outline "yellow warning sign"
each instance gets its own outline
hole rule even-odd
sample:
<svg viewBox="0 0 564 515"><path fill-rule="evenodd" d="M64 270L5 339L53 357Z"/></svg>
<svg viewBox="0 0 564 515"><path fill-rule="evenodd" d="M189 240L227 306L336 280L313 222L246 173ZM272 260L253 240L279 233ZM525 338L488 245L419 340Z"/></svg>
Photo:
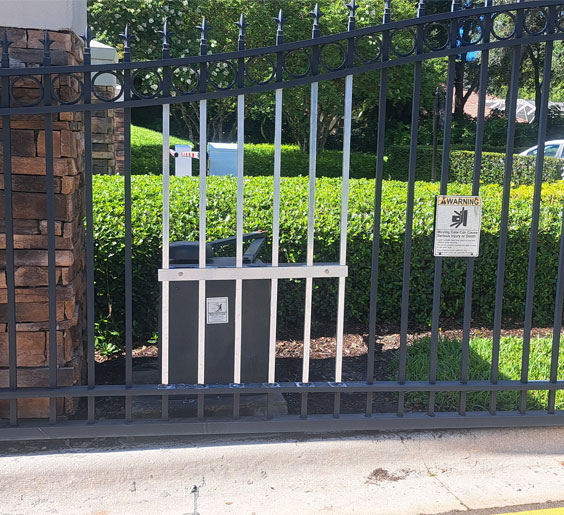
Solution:
<svg viewBox="0 0 564 515"><path fill-rule="evenodd" d="M457 196L449 195L451 196L444 195L440 195L437 197L438 205L464 206L481 206L481 197L477 196Z"/></svg>

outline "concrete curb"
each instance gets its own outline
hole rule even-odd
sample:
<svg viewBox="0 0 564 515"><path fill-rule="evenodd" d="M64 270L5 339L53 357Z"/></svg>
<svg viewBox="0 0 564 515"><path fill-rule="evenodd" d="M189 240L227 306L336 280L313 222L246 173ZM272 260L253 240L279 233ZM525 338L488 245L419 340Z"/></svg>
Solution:
<svg viewBox="0 0 564 515"><path fill-rule="evenodd" d="M557 428L528 428L511 430L474 430L470 431L399 433L325 439L248 440L177 445L160 448L53 452L0 457L0 488L3 493L2 514L37 513L111 515L116 514L193 514L195 496L200 515L217 514L436 514L442 512L564 500L564 430Z"/></svg>

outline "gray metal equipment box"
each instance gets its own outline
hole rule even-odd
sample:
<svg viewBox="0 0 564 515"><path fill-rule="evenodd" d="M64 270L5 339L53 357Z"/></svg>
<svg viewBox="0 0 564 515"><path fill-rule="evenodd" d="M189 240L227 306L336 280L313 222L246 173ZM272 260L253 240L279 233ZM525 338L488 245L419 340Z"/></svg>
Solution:
<svg viewBox="0 0 564 515"><path fill-rule="evenodd" d="M210 384L228 384L234 381L235 306L235 280L220 281L206 281L205 352L205 383ZM176 281L170 283L169 314L169 382L175 384L196 384L198 380L198 303L199 286L198 281ZM242 383L262 383L268 380L269 333L270 327L270 280L242 280L241 379ZM171 268L182 268L198 264L198 242L174 242L170 247ZM207 265L224 266L235 266L235 257L215 257L215 250L235 242L235 237L207 243ZM256 258L265 239L266 233L251 233L243 236L245 241L252 240L244 255L244 262L249 266L263 264Z"/></svg>
<svg viewBox="0 0 564 515"><path fill-rule="evenodd" d="M224 175L237 175L237 144L225 143L208 143L209 175L221 176Z"/></svg>
<svg viewBox="0 0 564 515"><path fill-rule="evenodd" d="M178 155L175 159L175 174L177 177L186 176L192 176L192 157L188 157L182 156L183 152L192 152L192 145L175 145L175 153Z"/></svg>

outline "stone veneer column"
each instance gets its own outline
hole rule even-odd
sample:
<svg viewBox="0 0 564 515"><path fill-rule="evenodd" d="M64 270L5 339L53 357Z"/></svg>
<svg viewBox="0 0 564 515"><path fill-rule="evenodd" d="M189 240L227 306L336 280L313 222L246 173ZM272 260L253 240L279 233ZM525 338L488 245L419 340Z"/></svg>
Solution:
<svg viewBox="0 0 564 515"><path fill-rule="evenodd" d="M93 111L92 116L92 166L94 174L116 174L117 166L115 126L115 116L118 110L106 109L99 111ZM92 99L92 103L102 103L102 99L113 99L116 95L116 79L113 75L106 73L97 76L94 81ZM118 62L118 55L116 49L93 39L91 43L91 64L110 64Z"/></svg>
<svg viewBox="0 0 564 515"><path fill-rule="evenodd" d="M44 115L18 115L11 117L15 267L16 296L18 387L48 387L49 340L46 196ZM58 386L66 386L82 382L84 375L83 336L85 276L83 183L83 153L84 143L82 113L53 113L53 152L55 193L57 341ZM8 343L7 322L8 318L5 261L6 236L5 230L3 161L0 156L0 289L0 387L8 387ZM10 66L38 66L42 61L44 31L37 30L0 27L0 35L7 30L9 40L13 42L9 49ZM72 65L82 63L82 41L71 31L49 31L50 38L56 42L51 46L52 65ZM26 399L18 401L18 416L24 418L48 416L49 399ZM54 93L64 100L76 98L78 91L77 83L62 75L54 85ZM13 90L14 97L28 103L38 96L37 85L30 81L17 81ZM71 412L74 408L70 398L58 402L58 413ZM7 417L8 401L0 401L0 417Z"/></svg>
<svg viewBox="0 0 564 515"><path fill-rule="evenodd" d="M94 111L92 115L92 168L94 174L107 174L111 175L116 173L116 160L115 145L114 122L114 110L109 109L100 111ZM112 99L115 94L115 88L111 86L100 86L94 85L98 97ZM92 102L96 103L102 102L93 95Z"/></svg>
<svg viewBox="0 0 564 515"><path fill-rule="evenodd" d="M124 109L114 109L114 149L115 153L116 173L120 175L125 175L124 158L125 154L124 149Z"/></svg>

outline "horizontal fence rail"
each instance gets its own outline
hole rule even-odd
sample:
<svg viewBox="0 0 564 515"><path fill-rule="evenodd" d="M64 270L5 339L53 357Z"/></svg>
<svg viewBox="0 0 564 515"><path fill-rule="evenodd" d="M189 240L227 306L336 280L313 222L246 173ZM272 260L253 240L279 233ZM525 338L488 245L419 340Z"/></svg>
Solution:
<svg viewBox="0 0 564 515"><path fill-rule="evenodd" d="M564 14L559 10L552 25L547 22L540 28L529 28L530 20L538 12L548 21L548 9L561 9L562 3L555 0L535 1L524 2L469 9L458 9L452 12L399 21L327 36L319 36L314 39L285 43L272 47L240 50L231 52L137 62L126 59L119 63L72 66L45 66L41 68L13 69L0 69L0 77L7 75L13 77L36 76L40 92L33 103L25 104L15 101L3 111L6 115L32 113L84 111L100 109L101 105L84 102L83 73L91 73L93 86L98 77L108 74L114 76L121 88L115 98L96 97L98 101L109 106L119 101L122 108L180 103L233 96L242 88L249 94L302 85L430 59L458 55L463 52L474 52L564 39ZM52 106L45 105L45 95L52 88L48 81L37 79L51 75L70 75L78 82L80 91L75 97L67 101L55 98ZM331 45L338 46L343 59L337 64L325 63L323 49ZM508 17L512 26L501 34L495 33L495 19L502 15ZM177 70L188 69L193 79L189 86L180 86ZM412 41L406 48L393 45L397 35L408 35ZM474 24L469 36L463 37L453 26L460 28L469 21ZM214 78L220 69L229 71L228 78L221 80ZM252 68L259 59L266 63L266 71ZM388 38L386 59L382 53L384 33ZM205 42L210 28L206 25L200 38ZM125 35L127 49L132 35L128 30ZM365 42L376 49L365 54ZM142 81L147 73L153 75L143 86ZM420 34L421 50L417 51L418 30ZM168 31L164 37L170 40L171 35ZM305 64L299 62L299 57L305 58ZM438 41L431 41L431 32ZM484 23L488 17L492 23ZM237 64L242 58L243 66Z"/></svg>
<svg viewBox="0 0 564 515"><path fill-rule="evenodd" d="M53 39L45 32L41 67L11 67L7 31L2 36L0 119L2 123L2 160L5 235L6 345L7 358L0 370L0 402L6 406L0 419L0 440L97 436L453 428L564 425L564 412L555 409L557 395L564 387L558 373L564 290L564 230L560 237L549 378L530 380L531 346L546 133L554 43L564 39L564 3L552 0L538 0L498 5L486 0L483 7L465 8L454 0L450 12L428 15L424 1L419 2L415 19L391 21L390 4L386 1L381 25L356 28L356 0L350 0L346 32L322 36L323 12L315 5L311 40L285 42L283 11L274 18L272 47L246 49L246 22L243 14L238 22L237 50L215 54L208 52L208 35L213 32L204 17L200 25L199 56L171 57L171 33L166 22L162 31L162 58L142 62L132 61L131 32L127 26L123 33L123 60L114 64L92 64L91 32L85 29L83 65L51 65ZM456 66L460 54L479 53L479 80L472 195L480 195L486 92L490 74L490 51L509 47L512 66L508 87L506 153L501 209L490 373L489 380L473 380L469 371L475 257L462 258L465 269L460 372L458 380L442 381L438 372L441 335L442 282L448 258L434 257L427 380L413 381L408 377L410 308L416 214L416 174L424 62L444 57L446 68L440 195L449 194L449 166ZM93 183L93 119L96 112L119 109L124 111L123 291L125 320L123 384L100 384L96 366L95 225ZM159 342L159 381L149 384L136 383L134 369L134 243L131 142L131 109L162 105L162 260L157 279L161 287ZM18 365L18 292L16 277L18 250L15 246L14 171L13 121L40 118L44 135L44 171L46 258L48 321L44 324L46 365L42 385L20 386L26 370ZM543 45L544 55L531 222L520 380L506 380L500 374L500 345L509 238L509 217L521 55L527 45ZM351 381L344 366L345 301L347 279L352 271L347 247L354 92L355 75L379 70L374 197L370 269L365 372ZM376 372L380 280L381 270L382 208L389 71L399 66L413 70L410 144L403 240L399 341L396 378L382 381ZM78 157L83 177L84 215L76 224L84 229L84 302L83 361L74 369L62 365L59 319L58 218L53 114L81 113L84 150ZM281 199L281 148L285 89L308 85L309 157L304 263L280 263L281 223L285 207ZM198 241L194 259L188 263L171 262L170 105L195 102L199 116ZM208 216L213 208L207 178L208 110L214 99L235 98L237 164L234 184L235 228L233 262L210 262ZM339 203L339 238L335 263L316 262L317 202L319 95L322 82L344 78L342 105L343 156ZM271 92L274 102L274 137L272 225L260 233L245 235L244 141L247 94ZM277 381L277 339L279 291L284 280L303 282L304 317L302 355L295 380ZM332 378L321 381L312 373L311 344L315 286L322 281L334 281L337 308ZM264 344L265 366L263 380L246 381L247 337L250 332L245 312L250 296L246 286L262 282L269 285L263 302L268 323ZM225 282L232 282L234 295L226 319L233 316L232 353L218 355L207 301L225 297L208 293ZM193 337L173 331L173 288L193 288L183 314L194 325L193 352L183 367L194 371L187 382L175 380L178 345ZM47 417L30 420L19 415L20 401L48 399ZM210 360L228 360L229 379L216 384L210 380ZM265 237L271 239L270 263L246 262ZM547 392L546 409L527 409L527 393L534 391ZM486 392L489 403L480 413L467 408L470 395ZM506 392L518 392L518 408L513 411L499 409L499 399ZM157 414L137 416L136 400L158 400ZM456 412L440 411L440 394L459 394ZM104 75L115 78L116 93L108 98L96 88ZM116 420L105 415L104 404L122 400ZM407 400L414 394L425 394L420 408L412 409ZM294 414L277 414L276 405L294 403ZM79 400L71 411L61 412L60 403L65 399ZM315 398L328 397L330 407L319 414ZM251 416L244 411L250 395L259 406ZM25 102L20 95L23 86L36 93ZM345 411L345 399L355 399L355 413ZM211 404L229 409L209 414ZM62 83L73 85L63 94Z"/></svg>

